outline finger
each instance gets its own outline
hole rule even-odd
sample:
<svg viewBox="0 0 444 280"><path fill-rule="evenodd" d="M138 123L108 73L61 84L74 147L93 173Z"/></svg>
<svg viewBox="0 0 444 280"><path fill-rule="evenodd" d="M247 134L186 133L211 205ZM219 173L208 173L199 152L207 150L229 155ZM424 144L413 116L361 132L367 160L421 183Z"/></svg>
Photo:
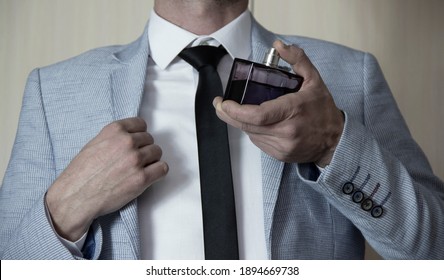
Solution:
<svg viewBox="0 0 444 280"><path fill-rule="evenodd" d="M165 177L169 170L169 167L167 163L162 161L158 161L154 163L149 165L144 168L145 180L145 184L147 187L158 181L164 177Z"/></svg>
<svg viewBox="0 0 444 280"><path fill-rule="evenodd" d="M260 105L241 105L231 100L221 101L221 99L215 100L216 112L221 119L230 124L241 129L246 130L250 127L267 126L277 123L291 116L293 110L288 101L289 96L283 96L280 98L265 102Z"/></svg>
<svg viewBox="0 0 444 280"><path fill-rule="evenodd" d="M142 166L147 166L156 162L160 160L162 156L162 152L161 148L157 145L148 145L139 149L138 151L140 159L140 162Z"/></svg>
<svg viewBox="0 0 444 280"><path fill-rule="evenodd" d="M145 132L147 130L147 126L145 121L141 118L139 117L134 117L132 118L122 119L114 122L110 125L116 125L116 129L120 129L129 133L141 132Z"/></svg>
<svg viewBox="0 0 444 280"><path fill-rule="evenodd" d="M135 144L131 136L132 133L146 132L147 127L146 123L143 119L135 117L137 118L131 118L119 120L111 123L105 126L96 137L95 137L85 146L91 146L101 142L105 140L114 139L119 135L123 135L126 137L129 132L130 134L129 144L133 147L140 147L145 142L147 142L147 138L143 140L145 141L141 141L141 144ZM137 136L137 139L141 139L141 135Z"/></svg>
<svg viewBox="0 0 444 280"><path fill-rule="evenodd" d="M136 148L140 148L148 145L152 145L154 142L152 135L146 132L137 132L130 134L130 135L132 139L134 147Z"/></svg>
<svg viewBox="0 0 444 280"><path fill-rule="evenodd" d="M232 126L240 129L241 127L241 123L238 121L230 117L222 108L222 102L223 102L221 97L216 97L213 101L213 105L216 111L216 115L223 121Z"/></svg>
<svg viewBox="0 0 444 280"><path fill-rule="evenodd" d="M127 179L128 187L125 188L125 192L120 195L119 198L124 197L123 199L126 203L142 194L147 188L164 177L165 177L169 170L168 164L162 161L158 161L146 166L142 169L138 170L139 172L131 174Z"/></svg>
<svg viewBox="0 0 444 280"><path fill-rule="evenodd" d="M275 138L278 133L279 135L279 128L277 125L263 126L258 126L250 124L244 123L239 122L233 119L232 119L222 111L221 110L219 114L218 112L218 117L223 121L230 125L239 129L245 132L249 135L265 136L269 136Z"/></svg>
<svg viewBox="0 0 444 280"><path fill-rule="evenodd" d="M264 129L260 126L258 126L251 124L239 121L233 118L226 113L221 107L221 103L217 103L219 104L215 104L216 108L216 113L219 118L223 121L230 125L246 132L257 133L259 133Z"/></svg>
<svg viewBox="0 0 444 280"><path fill-rule="evenodd" d="M273 45L276 49L279 54L281 58L288 62L292 67L295 73L297 73L303 77L304 77L305 82L309 81L318 75L317 69L314 66L308 57L305 53L304 50L294 45L285 45L282 41L276 40Z"/></svg>
<svg viewBox="0 0 444 280"><path fill-rule="evenodd" d="M260 150L272 157L279 160L285 161L286 158L283 155L277 147L275 141L270 141L270 139L265 138L259 135L251 134L249 134L249 137L253 144L257 146Z"/></svg>

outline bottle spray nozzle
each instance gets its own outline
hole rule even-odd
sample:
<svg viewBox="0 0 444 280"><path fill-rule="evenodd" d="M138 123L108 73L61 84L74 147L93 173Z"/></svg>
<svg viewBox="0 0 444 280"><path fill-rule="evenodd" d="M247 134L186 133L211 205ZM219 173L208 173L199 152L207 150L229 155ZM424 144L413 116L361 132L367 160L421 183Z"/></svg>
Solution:
<svg viewBox="0 0 444 280"><path fill-rule="evenodd" d="M280 57L279 54L275 48L270 48L270 49L266 55L265 55L263 64L264 64L267 66L273 67L277 67L279 62Z"/></svg>

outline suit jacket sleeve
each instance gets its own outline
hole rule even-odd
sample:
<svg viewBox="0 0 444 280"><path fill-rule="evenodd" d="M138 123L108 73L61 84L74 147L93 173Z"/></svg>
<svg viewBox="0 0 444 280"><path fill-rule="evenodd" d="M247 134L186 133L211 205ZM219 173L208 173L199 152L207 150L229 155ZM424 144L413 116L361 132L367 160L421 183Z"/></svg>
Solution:
<svg viewBox="0 0 444 280"><path fill-rule="evenodd" d="M0 259L70 259L74 258L66 247L64 247L54 232L46 216L44 199L46 191L55 179L56 174L50 134L46 123L44 102L42 98L39 72L38 68L30 74L25 90L17 134L11 157L0 192Z"/></svg>
<svg viewBox="0 0 444 280"><path fill-rule="evenodd" d="M344 131L331 163L318 178L316 182L307 180L307 165L300 165L298 169L301 177L314 188L324 194L330 202L359 228L367 240L380 255L389 259L444 259L444 187L442 182L434 175L424 154L412 138L392 96L376 60L373 56L365 53L363 64L363 115L345 113L346 118ZM383 210L382 216L376 217L372 215L371 210L364 210L362 203L353 201L352 194L343 193L343 185L348 182L354 183L355 190L363 191L365 198L370 198L374 206L380 206Z"/></svg>

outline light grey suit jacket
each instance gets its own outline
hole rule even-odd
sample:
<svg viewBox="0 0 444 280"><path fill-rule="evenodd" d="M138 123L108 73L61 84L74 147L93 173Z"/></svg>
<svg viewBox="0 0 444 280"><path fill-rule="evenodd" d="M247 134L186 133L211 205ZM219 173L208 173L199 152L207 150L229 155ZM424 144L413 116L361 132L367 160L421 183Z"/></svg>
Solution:
<svg viewBox="0 0 444 280"><path fill-rule="evenodd" d="M337 104L346 114L345 128L331 164L320 174L312 164L286 164L263 154L262 158L265 234L269 257L275 259L361 259L364 254L364 237L385 258L405 259L444 258L444 188L442 182L434 176L425 156L410 135L374 57L368 54L323 41L299 37L278 36L266 30L253 20L252 33L252 59L259 61L276 38L303 48L321 74ZM137 41L125 46L114 46L93 50L75 58L47 67L34 70L30 75L26 87L17 135L9 165L0 192L0 255L2 259L72 259L73 257L57 238L45 216L44 197L46 190L86 143L98 134L104 126L115 120L138 115L143 91L149 52L147 30ZM136 259L140 257L137 202L133 201L119 211L97 219L93 224L89 240L93 243L91 259ZM352 196L343 192L343 185L350 181L377 205L382 206L383 214L376 218L362 208L362 204L353 201Z"/></svg>

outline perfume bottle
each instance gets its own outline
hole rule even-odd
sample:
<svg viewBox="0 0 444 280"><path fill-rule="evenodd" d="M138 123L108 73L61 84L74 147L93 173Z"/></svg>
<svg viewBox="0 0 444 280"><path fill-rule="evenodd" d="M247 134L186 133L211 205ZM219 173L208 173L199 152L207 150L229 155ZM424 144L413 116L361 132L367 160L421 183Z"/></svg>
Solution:
<svg viewBox="0 0 444 280"><path fill-rule="evenodd" d="M280 57L277 51L272 47L264 58L263 64L237 58L234 60L224 97L225 100L233 100L241 104L253 104L258 105L268 100L274 99L285 94L298 91L302 85L303 77L289 72L283 69L278 67Z"/></svg>

